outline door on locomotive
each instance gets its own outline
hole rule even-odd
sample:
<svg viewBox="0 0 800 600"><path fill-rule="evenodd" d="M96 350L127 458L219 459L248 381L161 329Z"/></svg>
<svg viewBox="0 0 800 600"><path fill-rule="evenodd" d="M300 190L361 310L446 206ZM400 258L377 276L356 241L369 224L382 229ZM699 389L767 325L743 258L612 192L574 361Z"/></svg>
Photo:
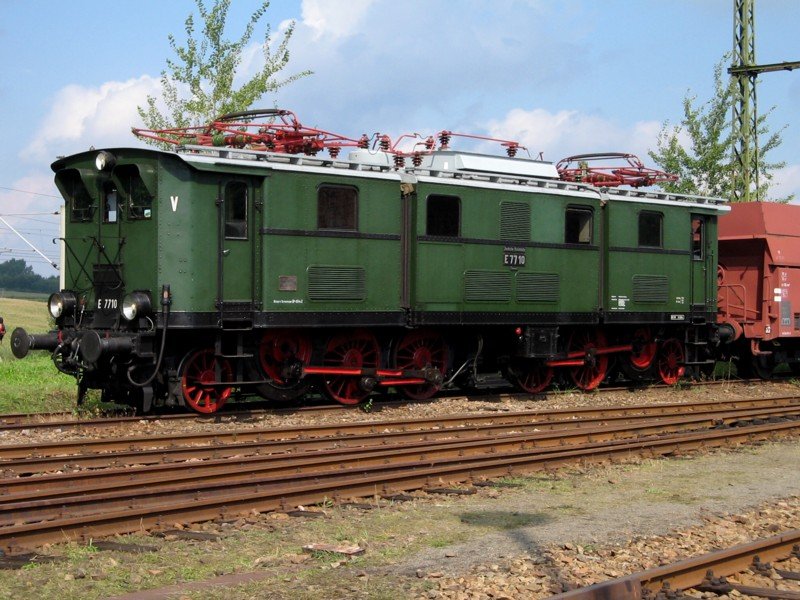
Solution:
<svg viewBox="0 0 800 600"><path fill-rule="evenodd" d="M709 304L715 297L711 287L716 281L716 271L711 262L713 258L708 242L708 220L706 216L695 214L691 214L691 233L692 237L691 250L691 312L704 314L714 310L715 306Z"/></svg>
<svg viewBox="0 0 800 600"><path fill-rule="evenodd" d="M124 244L122 233L121 204L122 197L115 182L110 179L102 184L100 203L100 217L98 221L98 238L96 258L93 269L93 278L95 286L95 308L94 327L111 327L117 319L125 291L122 273L122 251Z"/></svg>
<svg viewBox="0 0 800 600"><path fill-rule="evenodd" d="M220 182L219 235L219 273L218 277L219 297L223 302L253 302L253 285L254 267L253 251L257 235L254 216L256 187L253 181L243 178L236 178Z"/></svg>

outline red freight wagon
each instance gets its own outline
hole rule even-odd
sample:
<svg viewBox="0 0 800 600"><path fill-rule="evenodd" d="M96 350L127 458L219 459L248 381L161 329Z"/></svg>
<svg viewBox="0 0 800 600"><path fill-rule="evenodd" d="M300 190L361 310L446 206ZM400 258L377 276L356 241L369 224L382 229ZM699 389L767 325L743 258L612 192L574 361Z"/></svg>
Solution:
<svg viewBox="0 0 800 600"><path fill-rule="evenodd" d="M746 377L754 374L765 379L770 377L776 365L787 362L793 371L800 373L800 206L762 202L732 204L730 213L719 217L718 320L725 358L733 358L740 375Z"/></svg>

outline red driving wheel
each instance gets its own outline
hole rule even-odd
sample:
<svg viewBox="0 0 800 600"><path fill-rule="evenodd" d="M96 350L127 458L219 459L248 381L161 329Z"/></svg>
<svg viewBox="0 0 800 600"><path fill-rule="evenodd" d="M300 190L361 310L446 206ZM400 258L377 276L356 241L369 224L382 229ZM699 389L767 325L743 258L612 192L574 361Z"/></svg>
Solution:
<svg viewBox="0 0 800 600"><path fill-rule="evenodd" d="M685 373L685 368L684 363L685 359L684 348L680 341L674 338L671 338L664 341L660 349L658 359L658 366L659 374L663 382L668 385L675 385Z"/></svg>
<svg viewBox="0 0 800 600"><path fill-rule="evenodd" d="M298 362L304 365L309 364L312 352L312 343L308 336L300 332L288 330L270 330L265 333L259 346L259 360L264 373L271 379L273 384L280 386L288 383L283 372L284 367Z"/></svg>
<svg viewBox="0 0 800 600"><path fill-rule="evenodd" d="M545 390L550 384L553 378L554 372L553 368L546 365L543 360L537 361L529 361L521 362L510 367L507 375L510 382L516 387L525 392L536 394Z"/></svg>
<svg viewBox="0 0 800 600"><path fill-rule="evenodd" d="M402 338L395 349L393 363L396 368L404 370L420 370L432 367L436 369L444 376L448 365L448 348L442 336L435 331L417 330L408 333ZM419 385L412 385L398 386L399 390L407 397L416 400L430 399L442 386L431 382Z"/></svg>
<svg viewBox="0 0 800 600"><path fill-rule="evenodd" d="M331 367L356 368L378 368L380 363L380 350L377 340L371 332L364 330L358 330L340 334L330 339L327 345L323 359L323 365ZM349 405L358 404L368 396L370 391L363 389L360 382L361 377L357 375L326 375L324 381L323 389L328 397L342 404Z"/></svg>
<svg viewBox="0 0 800 600"><path fill-rule="evenodd" d="M598 355L593 352L607 346L603 331L579 330L572 334L569 344L569 352L585 352L587 356L586 364L571 369L571 376L577 387L585 391L590 391L598 387L605 377L607 373L609 359L607 355Z"/></svg>
<svg viewBox="0 0 800 600"><path fill-rule="evenodd" d="M195 411L206 414L215 412L222 408L232 393L232 387L216 385L225 382L231 382L233 378L233 371L230 363L227 359L216 356L214 349L204 349L188 354L181 370L181 384L184 401Z"/></svg>

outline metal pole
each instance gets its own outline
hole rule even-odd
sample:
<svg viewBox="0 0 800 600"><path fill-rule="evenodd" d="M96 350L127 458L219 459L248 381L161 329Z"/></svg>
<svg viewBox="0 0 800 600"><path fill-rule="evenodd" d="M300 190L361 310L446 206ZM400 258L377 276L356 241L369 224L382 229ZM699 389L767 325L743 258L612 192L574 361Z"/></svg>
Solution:
<svg viewBox="0 0 800 600"><path fill-rule="evenodd" d="M57 270L59 269L58 265L52 261L19 232L12 226L2 217L0 217L0 221L4 224L13 232L19 237L31 248Z"/></svg>

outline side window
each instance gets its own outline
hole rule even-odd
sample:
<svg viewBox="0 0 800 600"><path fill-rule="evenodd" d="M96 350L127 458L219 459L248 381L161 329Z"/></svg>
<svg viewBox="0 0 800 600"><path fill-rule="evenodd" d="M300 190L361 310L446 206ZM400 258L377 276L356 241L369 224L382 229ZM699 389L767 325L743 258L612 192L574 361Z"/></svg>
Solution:
<svg viewBox="0 0 800 600"><path fill-rule="evenodd" d="M591 208L585 207L568 207L565 214L565 243L572 244L583 244L590 245L593 240L593 212Z"/></svg>
<svg viewBox="0 0 800 600"><path fill-rule="evenodd" d="M692 220L692 256L694 260L704 260L704 219L695 216Z"/></svg>
<svg viewBox="0 0 800 600"><path fill-rule="evenodd" d="M56 182L61 192L66 198L70 214L70 220L73 222L80 222L91 221L94 213L94 208L92 199L80 174L77 169L67 169L56 175Z"/></svg>
<svg viewBox="0 0 800 600"><path fill-rule="evenodd" d="M105 183L103 187L103 223L115 223L118 221L119 197L116 187L110 183Z"/></svg>
<svg viewBox="0 0 800 600"><path fill-rule="evenodd" d="M358 231L358 191L355 187L324 185L318 187L317 218L317 229Z"/></svg>
<svg viewBox="0 0 800 600"><path fill-rule="evenodd" d="M448 237L457 238L460 234L460 198L453 196L430 195L427 200L426 234L431 236Z"/></svg>
<svg viewBox="0 0 800 600"><path fill-rule="evenodd" d="M230 182L225 187L224 195L225 211L225 239L242 239L246 240L248 237L247 224L247 205L248 187L246 183L242 182Z"/></svg>
<svg viewBox="0 0 800 600"><path fill-rule="evenodd" d="M648 247L659 248L663 247L663 216L661 213L644 211L639 213L638 226L638 245L641 247Z"/></svg>
<svg viewBox="0 0 800 600"><path fill-rule="evenodd" d="M142 219L150 219L152 216L153 196L145 185L138 168L134 165L123 165L116 168L114 172L115 176L119 181L122 187L122 191L127 201L128 217L133 220Z"/></svg>

